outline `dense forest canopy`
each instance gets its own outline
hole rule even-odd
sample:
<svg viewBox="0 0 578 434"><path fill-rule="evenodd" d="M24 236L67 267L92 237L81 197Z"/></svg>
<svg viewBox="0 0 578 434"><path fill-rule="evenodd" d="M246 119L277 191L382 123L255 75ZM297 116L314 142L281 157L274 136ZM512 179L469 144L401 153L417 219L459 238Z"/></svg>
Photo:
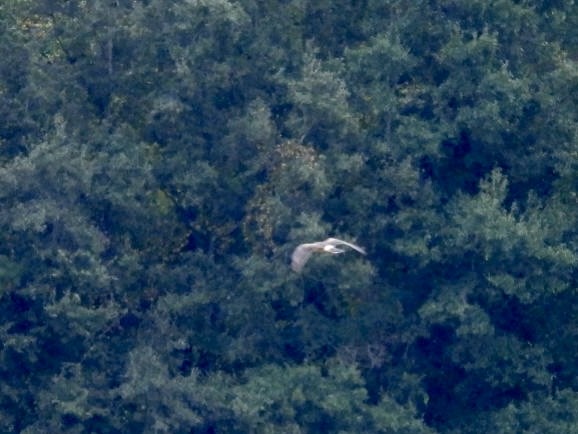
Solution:
<svg viewBox="0 0 578 434"><path fill-rule="evenodd" d="M578 5L571 1L509 0L263 0L11 0L0 3L0 377L0 431L30 433L324 433L578 433L578 104ZM369 255L316 256L297 274L288 267L292 250L300 243L321 240L332 235L360 244Z"/></svg>

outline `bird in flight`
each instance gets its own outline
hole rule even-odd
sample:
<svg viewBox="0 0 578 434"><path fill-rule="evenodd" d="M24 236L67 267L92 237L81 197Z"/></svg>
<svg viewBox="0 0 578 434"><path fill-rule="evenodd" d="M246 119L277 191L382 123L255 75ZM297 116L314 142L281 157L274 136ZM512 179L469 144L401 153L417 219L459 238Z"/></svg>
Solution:
<svg viewBox="0 0 578 434"><path fill-rule="evenodd" d="M296 272L300 272L312 254L312 253L317 252L335 254L339 254L345 252L345 250L336 246L346 246L357 251L362 254L366 255L366 251L362 248L354 244L335 238L330 238L319 242L299 244L292 253L291 264L291 268Z"/></svg>

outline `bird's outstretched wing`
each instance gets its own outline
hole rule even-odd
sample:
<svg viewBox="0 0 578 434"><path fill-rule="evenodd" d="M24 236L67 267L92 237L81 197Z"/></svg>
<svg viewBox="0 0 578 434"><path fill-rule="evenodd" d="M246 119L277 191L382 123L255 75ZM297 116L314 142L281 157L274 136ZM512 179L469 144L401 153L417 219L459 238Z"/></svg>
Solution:
<svg viewBox="0 0 578 434"><path fill-rule="evenodd" d="M310 257L313 251L310 245L306 244L302 244L297 246L293 252L291 259L291 268L296 272L300 272Z"/></svg>
<svg viewBox="0 0 578 434"><path fill-rule="evenodd" d="M366 255L367 254L365 250L361 247L351 243L335 238L329 238L324 242L330 243L336 245L344 245L349 247L357 251L362 254Z"/></svg>

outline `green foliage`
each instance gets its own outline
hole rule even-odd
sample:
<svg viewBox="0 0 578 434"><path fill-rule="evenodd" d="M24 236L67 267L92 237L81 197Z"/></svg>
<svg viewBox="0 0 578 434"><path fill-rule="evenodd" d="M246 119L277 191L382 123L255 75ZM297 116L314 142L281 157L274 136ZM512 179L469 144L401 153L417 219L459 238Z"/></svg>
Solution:
<svg viewBox="0 0 578 434"><path fill-rule="evenodd" d="M402 433L406 432L423 433L431 432L415 417L413 409L401 406L386 396L382 402L374 406L365 404L367 397L362 378L355 367L334 363L325 369L313 366L288 367L264 366L257 372L249 371L250 379L247 383L234 387L232 391L235 397L231 404L234 412L240 419L261 432L299 432L303 429L310 431L351 432Z"/></svg>
<svg viewBox="0 0 578 434"><path fill-rule="evenodd" d="M528 303L546 292L558 292L570 287L571 272L577 261L576 255L563 241L565 233L570 228L550 211L538 211L541 206L537 200L530 197L528 201L529 210L521 214L514 203L509 211L503 208L507 193L507 179L498 171L493 171L488 178L480 183L480 192L475 198L461 197L457 199L453 219L452 242L466 249L472 249L481 255L481 259L487 263L484 267L487 280L508 294L516 296ZM515 262L506 260L515 252L524 252L515 256Z"/></svg>
<svg viewBox="0 0 578 434"><path fill-rule="evenodd" d="M578 313L576 306L578 87L576 6L572 2L451 0L429 1L176 1L56 2L19 0L0 4L0 299L0 432L125 432L381 432L385 433L572 432L576 424ZM300 275L290 270L289 263L295 245L331 235L364 245L369 254L315 255Z"/></svg>
<svg viewBox="0 0 578 434"><path fill-rule="evenodd" d="M505 408L491 415L485 420L481 420L479 425L474 429L458 432L479 432L480 428L486 430L493 430L506 433L524 432L533 433L549 433L554 434L570 432L576 429L577 424L576 415L576 392L566 389L556 393L556 398L539 394L532 395L528 401L518 404L510 404Z"/></svg>
<svg viewBox="0 0 578 434"><path fill-rule="evenodd" d="M293 109L288 118L287 125L288 133L293 137L297 137L300 142L312 138L321 143L327 143L334 140L338 140L355 128L355 124L349 113L349 107L348 100L350 95L345 82L339 75L317 58L317 52L313 47L307 46L303 58L303 65L298 78L280 81L287 86L288 94L287 102L293 105Z"/></svg>

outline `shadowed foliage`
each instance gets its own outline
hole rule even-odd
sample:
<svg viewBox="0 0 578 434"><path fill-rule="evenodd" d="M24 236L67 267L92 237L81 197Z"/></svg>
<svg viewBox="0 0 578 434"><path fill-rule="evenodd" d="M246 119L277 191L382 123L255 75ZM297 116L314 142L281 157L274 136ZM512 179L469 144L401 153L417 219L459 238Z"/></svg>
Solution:
<svg viewBox="0 0 578 434"><path fill-rule="evenodd" d="M316 1L192 0L42 1L20 0L0 4L0 377L0 432L29 433L444 433L566 433L578 431L577 321L578 205L578 6L573 2L456 0ZM290 270L291 256L296 246L330 236L359 243L368 255L317 255L299 274Z"/></svg>

